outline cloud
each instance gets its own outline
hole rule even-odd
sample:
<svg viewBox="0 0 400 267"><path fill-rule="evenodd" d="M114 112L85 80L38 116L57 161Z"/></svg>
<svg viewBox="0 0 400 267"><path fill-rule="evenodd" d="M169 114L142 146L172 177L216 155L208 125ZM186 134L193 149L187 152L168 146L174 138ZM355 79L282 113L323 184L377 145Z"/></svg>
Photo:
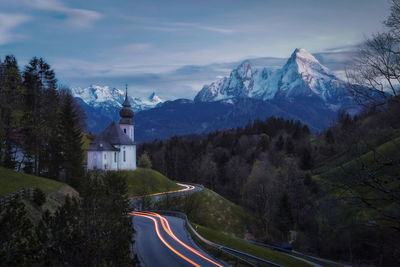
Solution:
<svg viewBox="0 0 400 267"><path fill-rule="evenodd" d="M229 34L237 32L237 30L232 29L213 26L200 24L200 23L178 22L162 22L162 23L155 25L145 25L141 27L151 30L169 32L184 31L197 30L201 30L210 32L214 32L224 34Z"/></svg>
<svg viewBox="0 0 400 267"><path fill-rule="evenodd" d="M204 26L198 25L197 28L208 31L220 33L226 34L233 33L236 31L232 29L219 28L219 27Z"/></svg>
<svg viewBox="0 0 400 267"><path fill-rule="evenodd" d="M93 23L100 19L102 16L101 14L95 11L84 9L70 8L65 6L61 1L57 0L27 0L26 4L31 7L40 10L50 11L62 14L67 16L67 23L73 27L82 28L89 28L93 26Z"/></svg>
<svg viewBox="0 0 400 267"><path fill-rule="evenodd" d="M18 34L13 34L11 31L23 23L30 21L32 18L29 16L21 14L8 14L0 13L0 45L3 45L12 42L17 39L23 38L23 36Z"/></svg>
<svg viewBox="0 0 400 267"><path fill-rule="evenodd" d="M128 53L133 53L150 51L153 47L153 45L149 43L132 43L121 47L121 51Z"/></svg>

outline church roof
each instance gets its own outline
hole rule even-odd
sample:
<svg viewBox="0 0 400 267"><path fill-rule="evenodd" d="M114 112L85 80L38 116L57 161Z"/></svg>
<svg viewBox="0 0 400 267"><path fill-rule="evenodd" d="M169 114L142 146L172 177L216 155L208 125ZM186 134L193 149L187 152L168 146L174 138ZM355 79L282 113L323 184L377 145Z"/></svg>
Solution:
<svg viewBox="0 0 400 267"><path fill-rule="evenodd" d="M91 146L88 150L91 151L100 151L104 150L109 151L117 151L120 149L115 148L114 145L134 145L134 143L122 130L115 122L112 122L94 141Z"/></svg>

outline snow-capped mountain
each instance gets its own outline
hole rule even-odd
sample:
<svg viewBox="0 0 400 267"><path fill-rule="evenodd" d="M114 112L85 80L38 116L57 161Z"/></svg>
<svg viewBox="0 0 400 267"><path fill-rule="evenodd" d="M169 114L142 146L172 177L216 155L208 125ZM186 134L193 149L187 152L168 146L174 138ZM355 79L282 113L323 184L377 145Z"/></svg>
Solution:
<svg viewBox="0 0 400 267"><path fill-rule="evenodd" d="M72 88L71 91L72 95L76 98L81 98L83 102L95 108L100 108L105 109L109 108L113 109L117 108L121 108L125 97L125 91L107 86L92 85L86 88ZM143 98L128 96L133 110L136 112L152 108L165 101L161 100L154 92L147 98Z"/></svg>
<svg viewBox="0 0 400 267"><path fill-rule="evenodd" d="M304 49L296 49L286 63L281 69L274 70L266 68L258 69L252 68L250 61L244 61L235 69L231 72L229 77L225 77L209 85L205 85L195 98L195 102L206 102L217 101L227 99L236 99L246 97L261 100L284 99L288 101L293 101L299 97L314 98L319 99L328 104L333 108L338 109L335 105L350 97L345 88L345 83L337 78L329 69L324 66L312 55Z"/></svg>
<svg viewBox="0 0 400 267"><path fill-rule="evenodd" d="M107 86L92 85L86 88L73 88L70 90L72 95L85 111L87 118L88 130L92 132L98 132L103 130L112 120L117 121L119 120L119 110L121 109L125 96L125 91ZM128 95L133 111L137 112L147 110L155 107L164 101L153 92L149 97L145 98L133 97Z"/></svg>

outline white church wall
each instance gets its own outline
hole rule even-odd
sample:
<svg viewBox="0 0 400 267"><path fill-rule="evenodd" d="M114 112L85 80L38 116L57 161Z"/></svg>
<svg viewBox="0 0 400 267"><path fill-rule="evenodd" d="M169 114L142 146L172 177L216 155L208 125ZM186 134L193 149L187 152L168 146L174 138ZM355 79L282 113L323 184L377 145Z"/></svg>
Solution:
<svg viewBox="0 0 400 267"><path fill-rule="evenodd" d="M102 156L102 152L100 151L88 151L88 169L102 169L103 163Z"/></svg>

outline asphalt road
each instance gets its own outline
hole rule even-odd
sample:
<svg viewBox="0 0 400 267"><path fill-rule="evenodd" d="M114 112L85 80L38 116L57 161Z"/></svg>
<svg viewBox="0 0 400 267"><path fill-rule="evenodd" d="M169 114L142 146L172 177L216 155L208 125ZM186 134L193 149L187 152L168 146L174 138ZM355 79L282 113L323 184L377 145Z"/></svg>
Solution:
<svg viewBox="0 0 400 267"><path fill-rule="evenodd" d="M179 218L168 216L162 216L168 223L164 221L156 215L138 212L133 214L133 219L134 227L137 233L135 240L136 251L139 255L141 262L146 266L219 266L223 266L218 262L212 258L196 245L185 228L185 221ZM157 234L157 228L159 234ZM176 239L182 242L177 241Z"/></svg>

